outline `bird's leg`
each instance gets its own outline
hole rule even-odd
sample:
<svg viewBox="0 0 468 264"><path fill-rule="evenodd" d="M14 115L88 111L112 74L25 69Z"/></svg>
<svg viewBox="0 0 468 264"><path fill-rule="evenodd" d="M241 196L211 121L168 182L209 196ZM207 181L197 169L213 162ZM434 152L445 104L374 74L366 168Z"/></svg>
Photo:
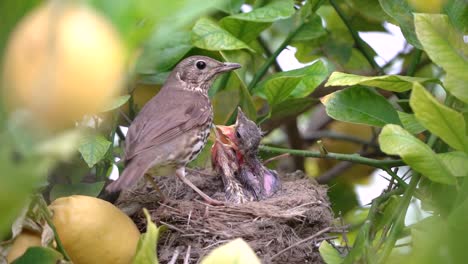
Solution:
<svg viewBox="0 0 468 264"><path fill-rule="evenodd" d="M185 177L185 167L179 167L181 168L177 168L176 173L179 179L191 188L201 196L208 204L213 205L223 205L224 203L220 201L214 199L210 197L193 184L192 182Z"/></svg>
<svg viewBox="0 0 468 264"><path fill-rule="evenodd" d="M144 176L145 178L152 186L156 191L160 197L163 203L168 200L167 199L167 198L161 190L152 176L146 173Z"/></svg>

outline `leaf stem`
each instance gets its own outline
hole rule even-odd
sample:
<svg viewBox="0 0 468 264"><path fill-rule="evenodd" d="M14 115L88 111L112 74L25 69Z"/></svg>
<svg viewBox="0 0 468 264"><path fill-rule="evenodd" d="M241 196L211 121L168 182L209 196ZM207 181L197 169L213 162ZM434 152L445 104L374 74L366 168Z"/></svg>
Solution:
<svg viewBox="0 0 468 264"><path fill-rule="evenodd" d="M362 39L359 35L357 31L352 27L351 23L344 13L339 7L335 0L329 0L330 3L336 11L348 29L351 35L355 42L357 47L361 52L369 63L378 73L378 74L382 74L383 72L381 68L375 61L372 55L368 51L368 46Z"/></svg>
<svg viewBox="0 0 468 264"><path fill-rule="evenodd" d="M352 162L367 165L385 170L394 167L402 166L406 164L401 160L380 160L363 157L357 154L351 154L331 153L323 154L317 151L311 151L292 149L279 148L275 147L265 146L260 146L260 150L272 153L280 154L284 153L288 153L292 155L297 155L305 157L321 158L328 159L332 159Z"/></svg>

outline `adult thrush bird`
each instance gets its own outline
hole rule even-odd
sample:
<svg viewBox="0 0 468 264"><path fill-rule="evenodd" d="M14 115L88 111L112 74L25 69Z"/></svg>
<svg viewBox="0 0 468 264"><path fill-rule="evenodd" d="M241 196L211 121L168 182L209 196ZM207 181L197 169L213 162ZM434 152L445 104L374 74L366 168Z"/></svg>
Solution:
<svg viewBox="0 0 468 264"><path fill-rule="evenodd" d="M221 138L215 143L224 143L214 147L223 148L226 158L219 159L219 149L212 153L212 158L218 163L213 166L225 167L229 169L220 170L225 187L226 198L232 202L237 202L241 196L240 201L261 200L270 197L279 189L280 185L279 179L276 171L266 168L258 157L258 150L262 135L260 128L252 121L247 118L239 107L236 122L233 126L216 126L218 132L216 137ZM232 156L231 151L235 151L235 157L236 165L225 166L232 163ZM235 179L239 182L243 188L238 192ZM229 175L234 175L234 179ZM227 170L230 174L225 173Z"/></svg>
<svg viewBox="0 0 468 264"><path fill-rule="evenodd" d="M171 166L176 168L176 174L182 181L193 189L209 203L216 204L217 202L201 191L185 177L185 165L195 159L203 148L209 135L212 124L213 114L211 103L208 96L208 90L217 75L242 67L236 63L223 63L205 56L192 56L181 61L172 71L159 93L145 105L130 126L125 141L125 158L126 168L118 179L106 187L107 192L115 192L133 185L152 167L162 167Z"/></svg>

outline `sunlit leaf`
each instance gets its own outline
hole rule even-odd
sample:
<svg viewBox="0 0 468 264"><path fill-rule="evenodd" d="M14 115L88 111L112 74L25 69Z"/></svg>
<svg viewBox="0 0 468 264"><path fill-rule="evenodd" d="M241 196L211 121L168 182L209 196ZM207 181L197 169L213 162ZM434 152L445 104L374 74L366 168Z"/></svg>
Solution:
<svg viewBox="0 0 468 264"><path fill-rule="evenodd" d="M134 264L145 264L150 263L155 264L159 263L156 252L157 250L157 245L160 234L165 230L164 225L158 228L153 222L149 213L145 208L143 210L146 217L147 225L147 229L146 233L142 234L138 243L136 254L132 262Z"/></svg>
<svg viewBox="0 0 468 264"><path fill-rule="evenodd" d="M413 19L413 11L407 1L408 0L379 0L380 4L385 12L397 21L400 27L403 34L408 42L412 45L420 49L422 48L421 45L416 36Z"/></svg>
<svg viewBox="0 0 468 264"><path fill-rule="evenodd" d="M455 179L451 172L437 156L430 147L399 126L390 124L385 126L379 136L379 141L382 151L390 155L398 155L409 165L415 170L419 172L433 181L436 182L448 184L455 184Z"/></svg>
<svg viewBox="0 0 468 264"><path fill-rule="evenodd" d="M331 117L337 120L354 123L365 124L373 126L381 127L387 124L400 124L400 120L396 111L393 107L384 97L368 88L357 86L332 93L322 98L321 101L325 105L327 114Z"/></svg>
<svg viewBox="0 0 468 264"><path fill-rule="evenodd" d="M295 10L294 9L294 2L291 0L274 0L269 2L263 6L255 9L250 12L237 14L230 17L242 20L258 22L274 22L274 21L287 18L294 14Z"/></svg>
<svg viewBox="0 0 468 264"><path fill-rule="evenodd" d="M410 99L410 104L419 122L430 131L439 137L454 149L464 151L468 153L468 138L466 135L466 125L462 114L440 103L428 92L419 84L415 84Z"/></svg>
<svg viewBox="0 0 468 264"><path fill-rule="evenodd" d="M410 114L403 112L397 111L400 120L404 128L409 132L413 134L418 134L426 130L426 128L419 123L419 122L414 115L415 114Z"/></svg>
<svg viewBox="0 0 468 264"><path fill-rule="evenodd" d="M320 245L319 249L320 255L323 259L326 264L338 264L342 263L343 260L340 254L334 247L330 245L328 241L324 240Z"/></svg>
<svg viewBox="0 0 468 264"><path fill-rule="evenodd" d="M442 161L455 177L464 177L468 176L468 154L465 153L460 151L456 151L454 152L450 152L438 154L438 158Z"/></svg>
<svg viewBox="0 0 468 264"><path fill-rule="evenodd" d="M433 62L442 67L447 73L444 83L444 87L455 96L466 103L468 103L468 94L466 91L466 85L468 82L468 54L468 46L464 41L462 35L455 31L453 27L449 23L447 15L427 14L415 14L415 25L417 35L424 49Z"/></svg>
<svg viewBox="0 0 468 264"><path fill-rule="evenodd" d="M193 27L192 32L192 44L197 47L208 50L226 50L247 49L252 50L249 46L218 25L217 23L212 20L208 18L200 18Z"/></svg>
<svg viewBox="0 0 468 264"><path fill-rule="evenodd" d="M249 245L242 239L238 238L227 243L215 249L209 253L206 257L202 259L201 264L241 264L245 263L254 264L259 264L261 263L255 253Z"/></svg>
<svg viewBox="0 0 468 264"><path fill-rule="evenodd" d="M89 167L92 167L100 161L104 157L108 150L111 145L111 142L107 140L107 139L100 135L90 135L83 138L78 149L82 156L84 160L85 160Z"/></svg>
<svg viewBox="0 0 468 264"><path fill-rule="evenodd" d="M51 248L41 247L32 247L28 249L27 249L25 253L20 257L11 263L14 264L29 264L33 263L50 264L54 264L58 263L58 261L62 259L62 255L58 252Z"/></svg>
<svg viewBox="0 0 468 264"><path fill-rule="evenodd" d="M333 72L329 78L325 86L350 86L359 84L369 86L380 88L385 90L399 92L403 92L411 89L414 82L418 82L422 83L429 82L439 82L435 79L424 78L395 75L373 76L375 77L362 76L351 74L339 72Z"/></svg>

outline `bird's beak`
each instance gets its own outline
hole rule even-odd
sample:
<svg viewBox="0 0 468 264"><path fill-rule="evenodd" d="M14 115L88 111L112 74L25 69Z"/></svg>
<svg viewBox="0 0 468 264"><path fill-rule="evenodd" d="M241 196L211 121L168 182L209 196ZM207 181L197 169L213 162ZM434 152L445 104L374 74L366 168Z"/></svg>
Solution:
<svg viewBox="0 0 468 264"><path fill-rule="evenodd" d="M217 72L220 73L231 71L236 69L241 68L241 65L237 63L224 62L218 69Z"/></svg>
<svg viewBox="0 0 468 264"><path fill-rule="evenodd" d="M216 128L216 136L217 140L224 144L229 145L234 148L237 149L237 147L235 143L235 134L234 136L235 131L235 127L233 126L227 126L217 125Z"/></svg>

